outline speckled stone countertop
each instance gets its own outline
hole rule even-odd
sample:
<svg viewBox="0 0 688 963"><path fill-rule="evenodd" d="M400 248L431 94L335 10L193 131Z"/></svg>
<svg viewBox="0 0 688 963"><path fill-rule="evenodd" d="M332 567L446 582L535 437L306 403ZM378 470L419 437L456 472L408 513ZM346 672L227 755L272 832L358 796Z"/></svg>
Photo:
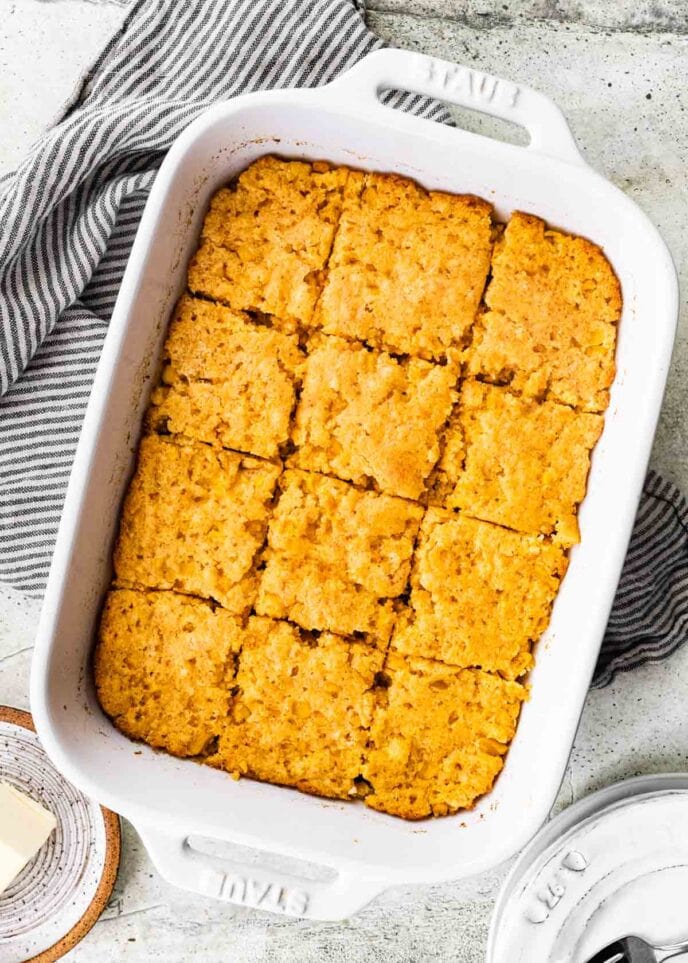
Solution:
<svg viewBox="0 0 688 963"><path fill-rule="evenodd" d="M519 0L369 0L368 23L387 41L483 69L542 90L562 106L587 161L626 192L648 213L667 240L684 281L688 250L688 107L684 90L688 48L688 20L685 0ZM94 963L176 961L267 963L275 961L366 963L482 962L492 905L505 869L460 883L389 891L349 922L315 923L290 920L198 899L165 885L155 873L134 831L125 825L123 863L114 896L99 923L67 959ZM1 0L0 65L3 75L0 122L7 133L0 148L0 172L11 168L41 130L61 114L99 50L121 23L127 4L108 0ZM688 769L688 719L685 712L685 680L688 676L688 646L664 663L640 669L589 695L558 804L562 807L592 790L633 774ZM688 316L683 303L675 356L653 456L653 466L688 490ZM0 587L0 702L27 708L30 657L39 603ZM514 137L505 126L465 111L456 115L463 126L497 136ZM30 56L40 42L42 57Z"/></svg>

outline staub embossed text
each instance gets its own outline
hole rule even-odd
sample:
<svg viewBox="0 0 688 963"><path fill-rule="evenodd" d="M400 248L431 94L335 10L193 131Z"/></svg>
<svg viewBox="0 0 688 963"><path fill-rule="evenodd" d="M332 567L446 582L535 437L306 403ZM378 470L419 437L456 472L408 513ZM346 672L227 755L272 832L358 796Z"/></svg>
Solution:
<svg viewBox="0 0 688 963"><path fill-rule="evenodd" d="M221 886L220 895L224 898L236 903L253 907L257 907L271 911L296 916L305 915L309 902L309 896L305 891L297 889L290 889L274 882L252 879L229 874L225 876Z"/></svg>
<svg viewBox="0 0 688 963"><path fill-rule="evenodd" d="M460 94L468 100L474 101L476 105L485 104L499 105L503 108L515 107L520 93L518 86L485 73L462 66L447 64L429 57L420 55L415 58L415 71L416 77L435 88L438 97L450 93L456 95Z"/></svg>

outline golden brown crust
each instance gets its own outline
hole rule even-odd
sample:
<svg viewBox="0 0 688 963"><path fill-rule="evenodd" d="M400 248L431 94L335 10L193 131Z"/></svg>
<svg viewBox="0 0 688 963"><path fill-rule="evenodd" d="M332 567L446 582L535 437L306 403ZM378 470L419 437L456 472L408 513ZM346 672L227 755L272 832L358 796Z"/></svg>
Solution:
<svg viewBox="0 0 688 963"><path fill-rule="evenodd" d="M566 553L561 547L547 542L540 537L521 534L445 510L430 508L424 518L414 559L409 604L397 620L391 647L405 655L426 657L461 667L478 667L514 679L529 669L533 662L530 648L548 625L550 609L567 566Z"/></svg>
<svg viewBox="0 0 688 963"><path fill-rule="evenodd" d="M362 774L373 790L364 799L368 806L409 819L418 819L433 815L443 815L472 807L477 798L489 791L503 764L503 758L515 730L521 704L527 692L520 684L474 669L462 669L427 660L406 658L389 652L384 669L388 687L377 690L377 703Z"/></svg>
<svg viewBox="0 0 688 963"><path fill-rule="evenodd" d="M585 494L591 452L602 430L603 420L600 415L576 411L552 402L541 403L515 396L506 389L467 380L463 385L458 410L447 433L446 448L435 479L434 502L463 510L471 516L523 532L553 536L565 546L579 541L577 509Z"/></svg>
<svg viewBox="0 0 688 963"><path fill-rule="evenodd" d="M374 351L339 338L320 336L311 340L301 396L296 412L292 436L296 450L289 463L301 468L332 474L359 484L373 483L378 489L396 495L417 499L424 493L426 482L440 454L440 433L457 397L454 387L460 374L456 363L439 366L417 359L398 360L386 353Z"/></svg>
<svg viewBox="0 0 688 963"><path fill-rule="evenodd" d="M313 322L327 333L357 339L386 350L437 360L445 358L448 352L464 346L482 294L489 267L492 244L491 206L481 199L426 190L406 178L395 175L351 173L323 292Z"/></svg>
<svg viewBox="0 0 688 963"><path fill-rule="evenodd" d="M269 526L265 569L261 578L256 610L259 614L289 619L308 629L325 629L344 634L363 633L379 644L386 644L391 633L394 611L391 599L404 592L409 574L411 556L423 511L421 507L405 500L369 491L361 491L339 480L295 470L286 470L280 482L282 493Z"/></svg>
<svg viewBox="0 0 688 963"><path fill-rule="evenodd" d="M322 283L322 274L329 256L348 173L344 167L322 170L321 166L297 161L286 161L267 156L259 159L242 173L233 187L221 189L213 197L202 230L202 244L189 265L189 287L194 292L225 303L235 309L263 311L296 325L310 322Z"/></svg>
<svg viewBox="0 0 688 963"><path fill-rule="evenodd" d="M231 612L246 613L253 603L257 590L256 555L264 540L272 497L281 468L254 458L178 439L150 436L141 440L137 468L124 504L114 562L116 577L124 581L160 589L171 589L216 600Z"/></svg>
<svg viewBox="0 0 688 963"><path fill-rule="evenodd" d="M616 325L621 315L621 294L619 282L602 250L590 241L548 229L542 220L516 211L511 218L501 239L497 242L492 259L492 277L484 298L489 309L478 317L469 356L469 371L498 383L509 383L512 389L532 397L547 398L590 411L604 411L608 403L608 391L615 374Z"/></svg>
<svg viewBox="0 0 688 963"><path fill-rule="evenodd" d="M360 774L362 755L372 717L374 698L372 691L375 675L381 669L384 655L376 649L363 643L324 633L315 638L285 622L275 622L266 618L252 617L245 632L232 710L220 735L217 753L208 761L230 772L297 788L326 797L349 798L355 793L354 779Z"/></svg>

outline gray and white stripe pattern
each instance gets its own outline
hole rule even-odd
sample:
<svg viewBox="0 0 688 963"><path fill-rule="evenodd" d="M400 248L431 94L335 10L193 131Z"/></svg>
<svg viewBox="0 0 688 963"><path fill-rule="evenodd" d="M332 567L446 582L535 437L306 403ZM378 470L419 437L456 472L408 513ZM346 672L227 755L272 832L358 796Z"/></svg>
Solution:
<svg viewBox="0 0 688 963"><path fill-rule="evenodd" d="M647 477L630 544L595 674L595 687L601 687L609 683L617 672L627 671L645 663L659 661L673 652L684 640L688 631L688 502L674 485L651 470Z"/></svg>
<svg viewBox="0 0 688 963"><path fill-rule="evenodd" d="M350 0L141 0L133 6L123 29L104 52L72 111L37 143L17 171L0 179L0 556L0 580L30 594L40 594L45 583L67 481L92 378L126 262L147 195L165 151L180 132L209 104L255 89L325 84L382 43L365 27L361 2ZM648 659L662 657L677 645L688 608L688 582L675 574L685 569L687 546L676 490L651 477L600 665L599 683L607 682L614 672ZM448 116L441 105L411 94L389 93L386 98L397 106L446 123ZM673 551L680 555L684 569L668 560ZM672 593L669 617L666 592Z"/></svg>

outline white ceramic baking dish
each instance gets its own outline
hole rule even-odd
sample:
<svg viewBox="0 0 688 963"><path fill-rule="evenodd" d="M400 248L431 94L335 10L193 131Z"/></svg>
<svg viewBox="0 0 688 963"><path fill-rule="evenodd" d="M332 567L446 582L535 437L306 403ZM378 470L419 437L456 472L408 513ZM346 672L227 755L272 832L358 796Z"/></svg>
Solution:
<svg viewBox="0 0 688 963"><path fill-rule="evenodd" d="M390 885L435 882L475 874L499 863L522 847L546 819L560 785L605 628L635 514L667 376L677 313L677 283L668 250L645 215L625 196L584 164L559 109L539 93L472 70L408 52L388 50L373 54L326 88L255 93L209 109L173 145L154 184L121 288L92 391L67 496L37 638L32 677L32 709L41 740L56 765L78 788L134 822L162 876L183 887L227 900L312 918L333 919L346 917ZM250 780L235 782L222 773L133 744L115 730L96 702L90 669L94 628L111 573L111 549L121 500L132 469L143 410L157 368L168 315L184 285L185 271L210 195L260 155L270 152L410 175L429 188L475 193L491 200L502 217L519 208L603 245L621 280L625 302L618 343L618 370L604 432L594 455L588 493L580 515L582 543L576 547L547 632L539 644L530 701L524 706L517 734L494 790L470 812L417 824L370 811L362 805L327 801ZM399 87L496 115L525 127L531 138L527 148L502 143L396 111L379 103L380 90ZM188 843L192 835L235 843L262 851L244 859L222 859ZM330 868L330 873L273 869L275 852Z"/></svg>

